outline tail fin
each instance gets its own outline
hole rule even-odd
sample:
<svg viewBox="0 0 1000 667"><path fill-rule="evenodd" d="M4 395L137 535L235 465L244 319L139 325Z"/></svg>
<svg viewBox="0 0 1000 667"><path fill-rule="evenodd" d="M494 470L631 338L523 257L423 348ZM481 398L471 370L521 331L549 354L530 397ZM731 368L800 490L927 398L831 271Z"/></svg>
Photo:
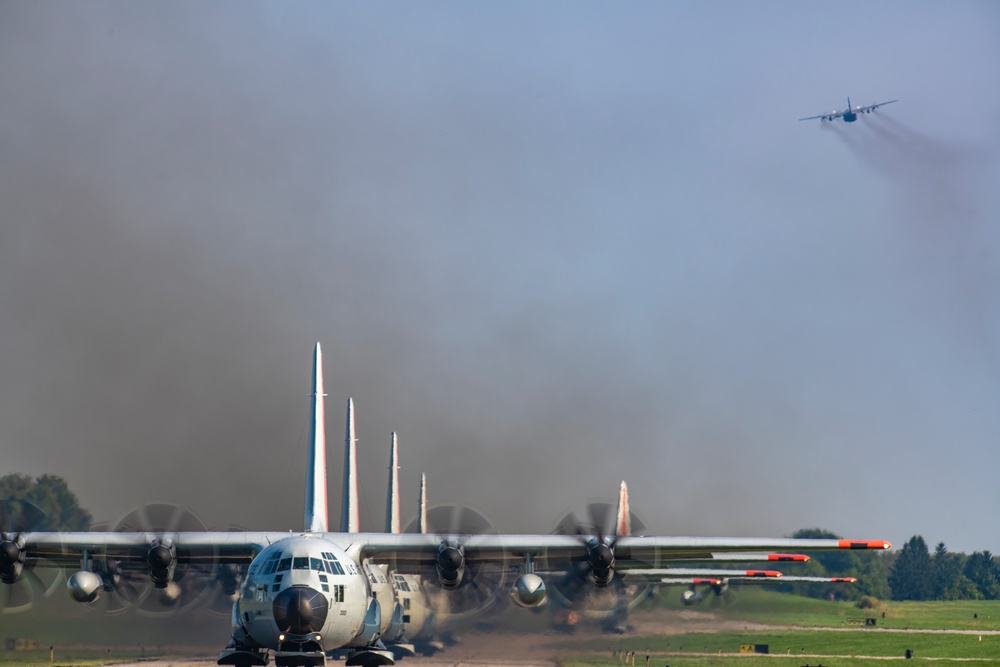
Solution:
<svg viewBox="0 0 1000 667"><path fill-rule="evenodd" d="M359 533L359 518L356 453L355 420L353 399L349 399L347 409L347 421L346 430L341 522L340 531L347 533Z"/></svg>
<svg viewBox="0 0 1000 667"><path fill-rule="evenodd" d="M849 112L850 110L851 112L852 108L851 102L849 97L848 95L847 102L847 108Z"/></svg>
<svg viewBox="0 0 1000 667"><path fill-rule="evenodd" d="M620 487L616 518L615 531L615 536L626 536L631 535L632 530L631 525L631 516L629 507L628 492L626 482L622 481Z"/></svg>
<svg viewBox="0 0 1000 667"><path fill-rule="evenodd" d="M426 474L421 474L420 492L418 514L418 533L424 534L428 532L427 519L426 483Z"/></svg>
<svg viewBox="0 0 1000 667"><path fill-rule="evenodd" d="M386 522L385 531L388 533L400 533L401 529L400 524L400 509L398 468L398 451L397 434L393 431L392 436L388 487L386 509Z"/></svg>
<svg viewBox="0 0 1000 667"><path fill-rule="evenodd" d="M323 382L321 345L317 342L314 349L310 435L309 465L306 488L304 523L304 530L308 532L328 532L328 508L327 493L324 389Z"/></svg>

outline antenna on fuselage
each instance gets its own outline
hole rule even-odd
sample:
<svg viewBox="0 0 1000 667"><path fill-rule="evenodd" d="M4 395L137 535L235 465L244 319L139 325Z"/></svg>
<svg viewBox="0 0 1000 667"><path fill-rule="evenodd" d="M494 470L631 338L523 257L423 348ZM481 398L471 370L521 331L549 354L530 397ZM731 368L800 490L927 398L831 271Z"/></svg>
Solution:
<svg viewBox="0 0 1000 667"><path fill-rule="evenodd" d="M326 448L325 433L325 413L321 347L318 341L314 349L310 427L309 461L306 488L304 520L304 530L308 532L328 532Z"/></svg>
<svg viewBox="0 0 1000 667"><path fill-rule="evenodd" d="M397 434L393 432L391 438L391 450L386 510L386 520L385 531L388 533L400 533L400 515L398 449Z"/></svg>
<svg viewBox="0 0 1000 667"><path fill-rule="evenodd" d="M359 519L357 473L355 422L353 398L348 400L345 445L344 472L342 501L341 532L350 533L359 533Z"/></svg>

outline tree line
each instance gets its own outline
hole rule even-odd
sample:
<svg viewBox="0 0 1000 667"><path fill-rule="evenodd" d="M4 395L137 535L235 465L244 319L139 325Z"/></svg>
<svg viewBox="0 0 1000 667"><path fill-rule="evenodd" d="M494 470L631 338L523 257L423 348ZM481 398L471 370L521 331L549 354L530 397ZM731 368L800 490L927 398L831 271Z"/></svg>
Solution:
<svg viewBox="0 0 1000 667"><path fill-rule="evenodd" d="M787 574L857 578L858 582L852 585L832 584L781 584L783 590L811 597L826 599L859 600L864 597L905 601L1000 599L1000 557L995 557L987 550L967 554L948 551L944 543L939 541L932 555L923 537L917 535L910 538L899 551L880 553L863 551L819 552L811 555L811 561L802 566L784 569ZM795 532L792 538L839 539L834 533L820 529L806 529Z"/></svg>

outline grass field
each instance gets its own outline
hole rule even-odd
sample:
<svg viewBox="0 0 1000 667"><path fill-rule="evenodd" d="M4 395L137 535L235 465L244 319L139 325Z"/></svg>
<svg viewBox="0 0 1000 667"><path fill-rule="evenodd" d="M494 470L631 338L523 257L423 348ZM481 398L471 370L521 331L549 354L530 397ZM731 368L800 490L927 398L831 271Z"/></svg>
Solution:
<svg viewBox="0 0 1000 667"><path fill-rule="evenodd" d="M1000 667L1000 634L995 634L1000 616L1000 601L926 602L881 603L876 609L862 610L847 602L832 602L791 596L754 587L739 591L730 605L695 607L695 613L679 604L674 595L663 596L652 604L685 614L674 614L673 631L685 624L676 617L700 627L713 619L748 624L743 631L713 632L689 632L673 635L579 637L574 653L560 662L566 667L631 667L631 661L622 662L617 652L636 652L635 666L647 667L756 667L781 665L839 667L884 667L886 660L904 660L908 648L913 656L906 664L956 662L965 667ZM738 654L740 644L767 644L770 655ZM848 620L869 617L875 617L875 628L849 624Z"/></svg>
<svg viewBox="0 0 1000 667"><path fill-rule="evenodd" d="M856 608L852 602L833 602L783 594L757 587L738 590L729 606L712 606L709 601L701 606L689 608L699 611L710 612L724 618L776 625L810 627L842 627L850 625L847 620L871 616L876 618L876 627L900 629L936 629L982 631L1000 631L1000 601L908 602L883 602L875 609L864 610ZM662 607L675 610L689 609L679 603L679 589L675 592L663 593L658 603Z"/></svg>

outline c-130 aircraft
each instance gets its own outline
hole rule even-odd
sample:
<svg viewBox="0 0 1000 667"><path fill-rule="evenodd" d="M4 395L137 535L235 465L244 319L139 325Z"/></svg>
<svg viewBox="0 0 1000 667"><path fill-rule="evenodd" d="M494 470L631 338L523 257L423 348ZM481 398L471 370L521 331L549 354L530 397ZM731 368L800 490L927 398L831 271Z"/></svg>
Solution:
<svg viewBox="0 0 1000 667"><path fill-rule="evenodd" d="M304 526L301 532L3 532L0 536L0 581L13 585L31 566L80 567L68 580L68 594L79 603L93 602L123 572L142 572L160 589L170 585L178 565L221 564L247 568L233 609L231 642L220 653L219 664L243 667L267 665L272 657L277 667L325 665L328 658L345 656L347 665L370 667L394 664L396 655L382 642L383 615L394 610L381 608L377 589L384 588L384 568L424 568L446 594L472 582L473 572L490 563L524 563L510 592L522 607L544 604L545 596L534 570L536 563L549 572L560 568L580 574L595 588L608 587L618 567L664 567L672 562L713 557L712 553L790 550L889 549L891 543L881 540L661 537L647 536L392 533L360 533L356 484L345 484L340 531L330 532L327 507L325 420L321 346L314 348L308 472L305 482ZM352 446L345 451L345 478L357 476Z"/></svg>

